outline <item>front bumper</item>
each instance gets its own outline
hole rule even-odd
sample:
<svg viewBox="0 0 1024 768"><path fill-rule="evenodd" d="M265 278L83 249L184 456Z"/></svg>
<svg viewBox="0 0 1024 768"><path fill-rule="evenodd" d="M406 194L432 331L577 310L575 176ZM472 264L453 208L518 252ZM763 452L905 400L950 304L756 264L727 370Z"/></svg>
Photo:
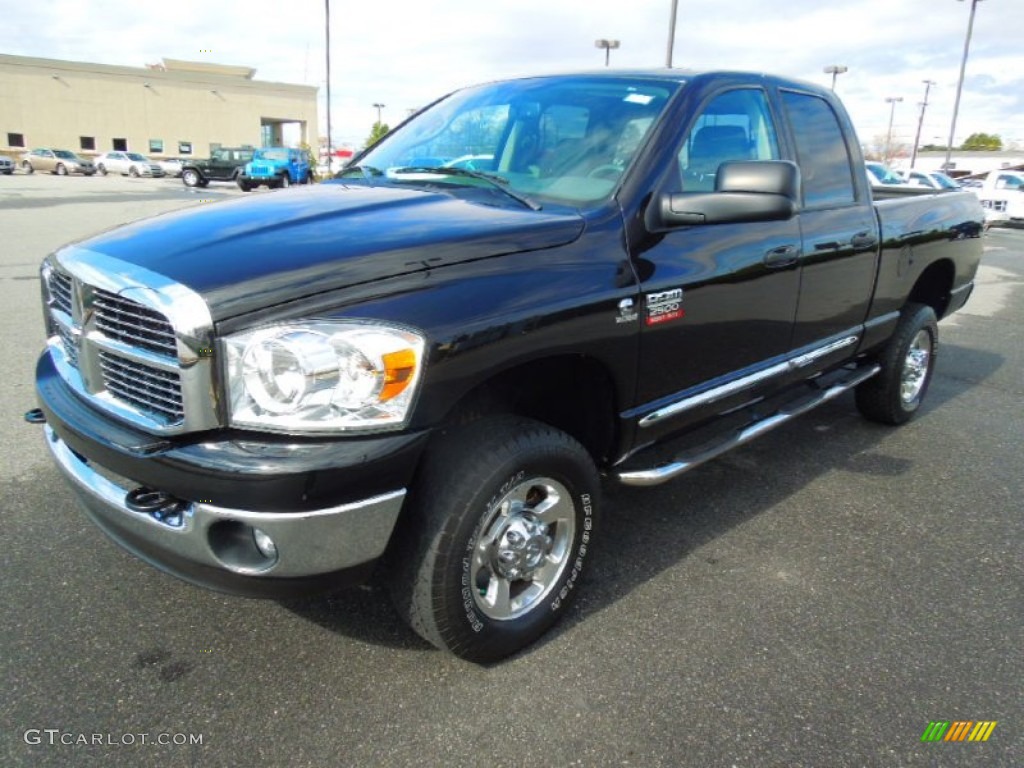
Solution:
<svg viewBox="0 0 1024 768"><path fill-rule="evenodd" d="M387 547L427 434L423 433L364 438L309 440L247 433L211 432L169 440L141 432L89 407L56 374L49 353L38 361L36 385L39 404L46 423L46 442L56 462L94 522L122 547L156 567L200 586L248 596L285 597L359 581L369 572ZM171 504L143 511L127 496L141 487L165 494ZM257 543L257 530L274 542L270 556Z"/></svg>
<svg viewBox="0 0 1024 768"><path fill-rule="evenodd" d="M130 509L125 501L132 484L121 485L99 472L64 443L49 426L45 427L47 444L57 464L93 520L108 536L138 557L181 578L199 585L251 596L286 596L313 590L320 584L334 584L347 575L362 574L384 551L406 494L404 489L365 500L325 509L295 513L270 513L231 509L199 502L184 502L169 519ZM276 553L269 557L257 547L252 533L257 529L274 542Z"/></svg>

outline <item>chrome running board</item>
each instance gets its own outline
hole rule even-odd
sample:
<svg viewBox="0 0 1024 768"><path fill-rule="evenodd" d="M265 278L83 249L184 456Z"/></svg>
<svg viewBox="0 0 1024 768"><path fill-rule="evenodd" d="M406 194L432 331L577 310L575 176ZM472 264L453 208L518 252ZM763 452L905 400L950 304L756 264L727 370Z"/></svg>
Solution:
<svg viewBox="0 0 1024 768"><path fill-rule="evenodd" d="M666 482L732 449L750 441L834 398L880 372L880 365L874 364L852 372L849 377L841 380L807 398L801 399L729 435L721 440L699 448L691 454L682 454L668 463L650 469L621 471L615 474L616 479L623 484L633 486L653 486Z"/></svg>

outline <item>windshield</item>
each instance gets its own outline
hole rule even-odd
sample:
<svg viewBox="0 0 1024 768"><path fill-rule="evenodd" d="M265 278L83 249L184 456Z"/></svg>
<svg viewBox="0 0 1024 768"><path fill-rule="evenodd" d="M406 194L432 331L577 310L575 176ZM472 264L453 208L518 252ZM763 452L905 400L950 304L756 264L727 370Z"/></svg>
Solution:
<svg viewBox="0 0 1024 768"><path fill-rule="evenodd" d="M253 159L263 159L276 161L287 162L289 158L288 149L262 149L256 151Z"/></svg>
<svg viewBox="0 0 1024 768"><path fill-rule="evenodd" d="M417 115L358 160L355 167L340 174L346 181L363 179L368 183L403 183L487 186L486 180L475 179L464 171L478 172L524 196L546 198L575 204L595 202L609 197L645 137L679 84L639 79L578 76L532 79L485 85L460 91ZM460 174L415 173L423 169L462 169Z"/></svg>
<svg viewBox="0 0 1024 768"><path fill-rule="evenodd" d="M945 174L938 172L934 172L929 175L941 188L952 189L959 189L959 187L955 181Z"/></svg>
<svg viewBox="0 0 1024 768"><path fill-rule="evenodd" d="M128 153L127 156L130 159L134 161L144 162L148 162L147 158L146 158L140 154L136 153Z"/></svg>
<svg viewBox="0 0 1024 768"><path fill-rule="evenodd" d="M78 159L76 155L69 151L65 150L53 150L56 157L64 159Z"/></svg>
<svg viewBox="0 0 1024 768"><path fill-rule="evenodd" d="M884 184L903 184L906 182L903 179L881 163L876 163L870 162L865 164L868 171L880 182Z"/></svg>

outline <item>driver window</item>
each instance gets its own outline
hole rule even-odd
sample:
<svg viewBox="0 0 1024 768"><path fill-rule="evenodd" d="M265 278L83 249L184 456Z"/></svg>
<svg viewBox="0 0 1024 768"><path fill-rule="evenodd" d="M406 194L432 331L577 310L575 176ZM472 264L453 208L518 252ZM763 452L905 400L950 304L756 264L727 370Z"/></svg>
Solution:
<svg viewBox="0 0 1024 768"><path fill-rule="evenodd" d="M707 104L692 126L678 154L681 190L685 192L707 192L715 190L715 181L718 168L723 162L749 160L771 160L780 159L777 138L764 92L756 89L738 89L718 95Z"/></svg>

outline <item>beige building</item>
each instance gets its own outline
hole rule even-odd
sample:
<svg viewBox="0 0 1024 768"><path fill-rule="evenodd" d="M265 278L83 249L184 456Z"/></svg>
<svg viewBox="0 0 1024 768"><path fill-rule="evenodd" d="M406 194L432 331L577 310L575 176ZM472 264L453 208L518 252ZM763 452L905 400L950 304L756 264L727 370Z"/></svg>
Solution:
<svg viewBox="0 0 1024 768"><path fill-rule="evenodd" d="M0 54L0 153L16 156L31 148L46 147L66 149L87 156L114 150L138 152L152 157L207 156L213 146L318 145L317 87L254 80L254 68L164 59L162 63L139 68L75 62Z"/></svg>

